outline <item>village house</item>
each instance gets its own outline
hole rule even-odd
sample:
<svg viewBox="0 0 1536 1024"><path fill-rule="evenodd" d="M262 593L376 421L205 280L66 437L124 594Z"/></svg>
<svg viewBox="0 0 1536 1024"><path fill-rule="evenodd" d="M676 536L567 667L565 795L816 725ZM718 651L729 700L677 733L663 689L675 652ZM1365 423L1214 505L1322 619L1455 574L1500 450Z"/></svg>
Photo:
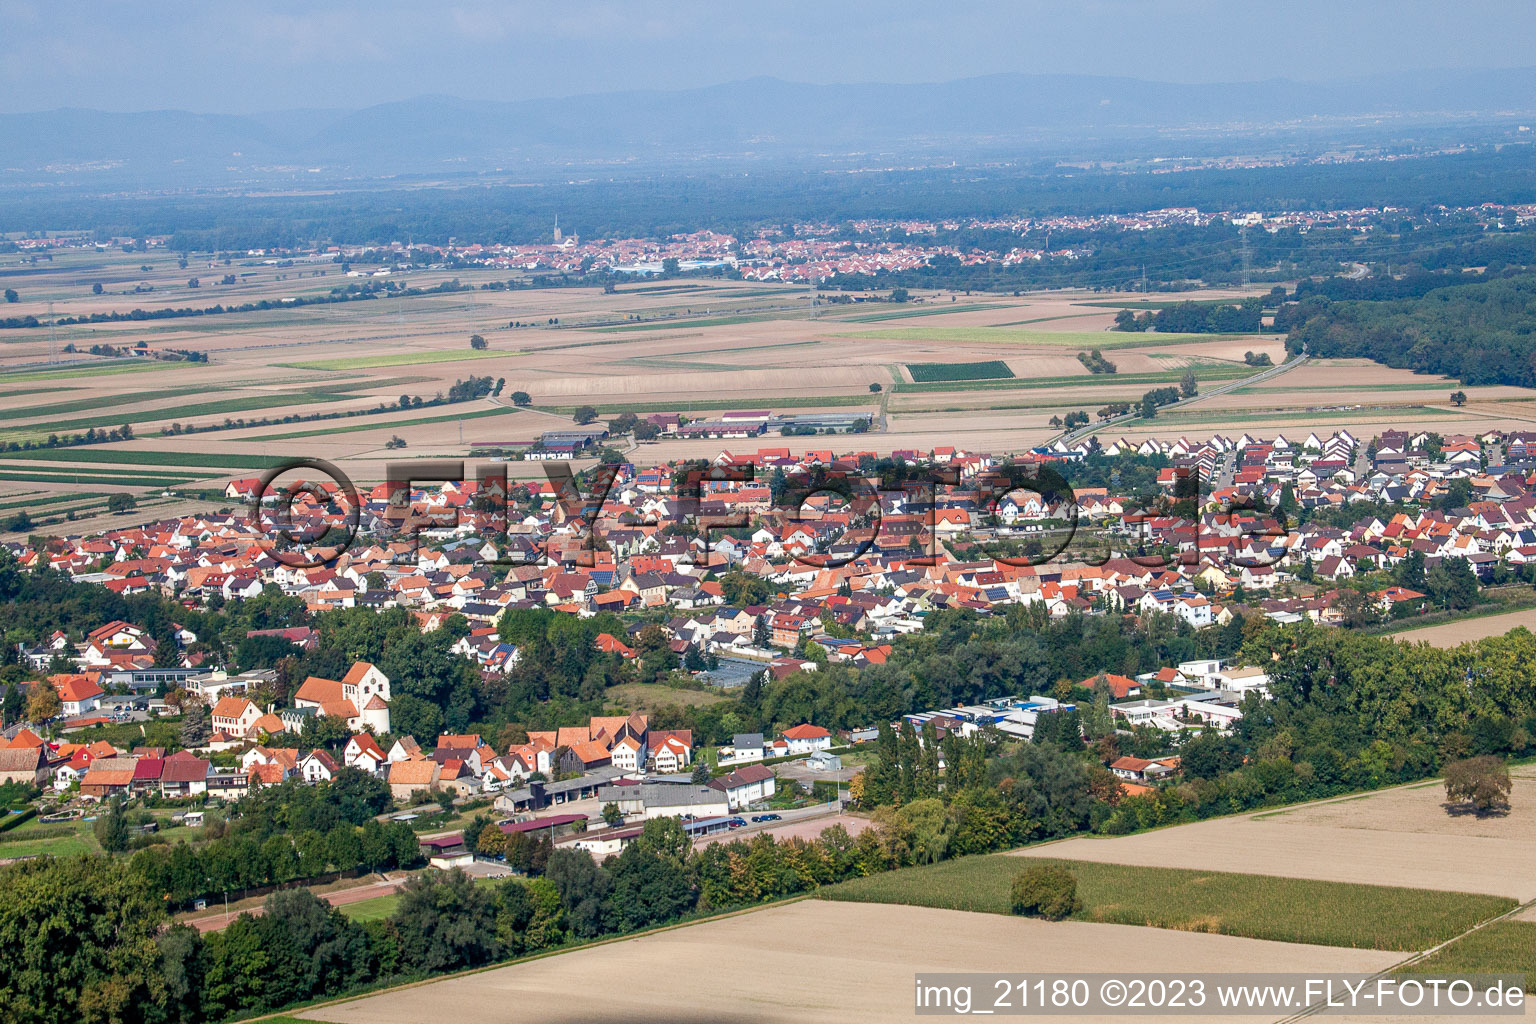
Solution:
<svg viewBox="0 0 1536 1024"><path fill-rule="evenodd" d="M826 728L809 724L801 724L785 730L782 735L788 754L794 755L810 753L816 751L829 749L832 745L831 734Z"/></svg>
<svg viewBox="0 0 1536 1024"><path fill-rule="evenodd" d="M216 732L221 732L231 737L244 738L250 734L255 724L262 716L260 709L247 698L235 696L226 696L219 699L211 713L211 727Z"/></svg>
<svg viewBox="0 0 1536 1024"><path fill-rule="evenodd" d="M430 759L393 761L389 765L387 778L392 798L399 800L409 800L415 793L423 791L435 791L439 785L441 766L435 761Z"/></svg>
<svg viewBox="0 0 1536 1024"><path fill-rule="evenodd" d="M707 786L724 794L730 811L738 811L770 798L775 794L776 776L772 770L760 764L752 764L735 770L725 776L711 780Z"/></svg>

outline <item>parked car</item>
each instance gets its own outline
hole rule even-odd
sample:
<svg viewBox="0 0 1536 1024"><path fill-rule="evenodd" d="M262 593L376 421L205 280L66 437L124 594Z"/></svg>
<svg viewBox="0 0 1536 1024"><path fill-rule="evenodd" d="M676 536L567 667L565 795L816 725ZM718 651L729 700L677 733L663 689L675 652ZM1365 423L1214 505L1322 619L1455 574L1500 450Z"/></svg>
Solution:
<svg viewBox="0 0 1536 1024"><path fill-rule="evenodd" d="M735 829L745 826L748 823L743 819L739 817L735 817L728 819L727 824L728 828Z"/></svg>
<svg viewBox="0 0 1536 1024"><path fill-rule="evenodd" d="M755 816L750 820L755 823L761 823L781 820L781 815L774 813L768 813Z"/></svg>

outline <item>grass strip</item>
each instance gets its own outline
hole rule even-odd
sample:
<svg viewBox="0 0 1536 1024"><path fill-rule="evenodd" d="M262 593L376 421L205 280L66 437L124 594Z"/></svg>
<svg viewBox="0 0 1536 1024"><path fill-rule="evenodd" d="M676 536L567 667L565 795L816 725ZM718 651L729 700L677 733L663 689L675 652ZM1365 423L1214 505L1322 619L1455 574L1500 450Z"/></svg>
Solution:
<svg viewBox="0 0 1536 1024"><path fill-rule="evenodd" d="M0 398L10 398L42 393L57 393L60 389L56 387L35 387L31 388L19 388L2 391L0 391ZM78 388L67 388L63 390L78 390Z"/></svg>
<svg viewBox="0 0 1536 1024"><path fill-rule="evenodd" d="M985 303L953 304L947 307L931 307L927 308L917 307L874 313L849 316L840 316L836 318L839 322L853 323L880 322L901 319L1001 308L996 304Z"/></svg>
<svg viewBox="0 0 1536 1024"><path fill-rule="evenodd" d="M51 433L73 433L96 427L112 427L127 423L157 422L170 420L184 422L193 417L209 415L224 415L282 407L329 403L355 397L347 394L318 389L305 391L253 395L158 409L124 411L79 419L15 425L4 432L7 437L39 436Z"/></svg>
<svg viewBox="0 0 1536 1024"><path fill-rule="evenodd" d="M15 407L0 412L0 419L17 419L59 415L100 408L108 401L100 396L45 405ZM206 386L195 386L132 392L112 396L109 401L113 406L118 407L194 394L203 394L216 389Z"/></svg>
<svg viewBox="0 0 1536 1024"><path fill-rule="evenodd" d="M373 356L361 356L279 363L273 365L289 368L317 370L346 370L480 360L499 357L511 357L523 354L516 351L504 352L487 349L481 350L468 350L404 352Z"/></svg>
<svg viewBox="0 0 1536 1024"><path fill-rule="evenodd" d="M1145 422L1187 426L1196 425L1251 424L1263 425L1278 422L1299 421L1318 424L1340 422L1380 420L1411 422L1426 419L1463 419L1474 414L1418 405L1404 405L1368 407L1357 409L1323 410L1265 411L1247 409L1177 412L1161 412L1153 420Z"/></svg>
<svg viewBox="0 0 1536 1024"><path fill-rule="evenodd" d="M107 492L89 492L59 495L47 495L39 494L35 497L19 500L0 503L0 511L22 508L30 509L40 506L79 501L79 502L98 501L107 497Z"/></svg>
<svg viewBox="0 0 1536 1024"><path fill-rule="evenodd" d="M355 922L362 923L387 918L395 912L402 898L402 893L395 892L352 903L343 904L338 907L342 914ZM500 878L476 878L475 883L483 886L505 881Z"/></svg>
<svg viewBox="0 0 1536 1024"><path fill-rule="evenodd" d="M1169 334L1151 335L1138 333L1055 331L1019 331L993 327L939 328L912 327L873 332L839 334L835 336L865 340L885 340L931 342L950 342L960 344L1010 344L1050 348L1097 348L1102 350L1155 347L1198 342L1226 341L1247 336L1234 334Z"/></svg>
<svg viewBox="0 0 1536 1024"><path fill-rule="evenodd" d="M390 428L402 428L449 421L473 419L515 413L516 409L498 407L462 413L445 414L414 419L352 424L345 426L326 427L266 435L235 438L230 440L244 443L349 433Z"/></svg>
<svg viewBox="0 0 1536 1024"><path fill-rule="evenodd" d="M80 473L61 476L0 472L0 480L18 482L95 486L108 485L160 488L175 487L189 481L192 477L156 477L102 476L98 474Z"/></svg>
<svg viewBox="0 0 1536 1024"><path fill-rule="evenodd" d="M955 391L1083 387L1107 387L1115 385L1131 386L1153 384L1175 383L1182 379L1184 369L1135 374L1095 375L1085 374L1062 377L1029 378L1023 377L1010 379L915 383L900 381L891 389L896 393L913 393ZM1194 365L1198 381L1222 381L1239 379L1250 375L1253 371L1249 368L1217 365Z"/></svg>
<svg viewBox="0 0 1536 1024"><path fill-rule="evenodd" d="M734 400L664 400L630 403L592 404L600 416L625 412L680 411L687 412L749 408L768 408L772 409L856 406L874 406L879 404L878 395L833 395L818 397L776 397L766 398L747 396ZM540 410L568 414L583 406L579 405L557 406L541 406Z"/></svg>
<svg viewBox="0 0 1536 1024"><path fill-rule="evenodd" d="M98 362L78 363L67 363L41 370L22 371L0 374L0 384L54 379L77 376L90 377L190 367L194 365L206 365L179 361L166 361L142 359L111 359Z"/></svg>
<svg viewBox="0 0 1536 1024"><path fill-rule="evenodd" d="M246 454L201 454L125 449L96 449L61 448L0 453L0 466L5 460L42 461L65 463L142 465L210 468L262 469L270 467L277 460L271 457ZM52 467L29 467L39 470Z"/></svg>
<svg viewBox="0 0 1536 1024"><path fill-rule="evenodd" d="M581 330L605 333L624 333L680 329L711 326L724 326L776 319L809 319L807 310L787 309L757 313L703 318L684 318L607 326L582 326Z"/></svg>
<svg viewBox="0 0 1536 1024"><path fill-rule="evenodd" d="M1073 915L1076 920L1134 925L1340 947L1408 951L1432 947L1516 906L1516 900L1497 896L1232 873L989 855L956 859L930 866L884 873L846 882L821 890L822 898L1009 914L1012 881L1019 872L1036 863L1058 863L1075 874L1083 909Z"/></svg>

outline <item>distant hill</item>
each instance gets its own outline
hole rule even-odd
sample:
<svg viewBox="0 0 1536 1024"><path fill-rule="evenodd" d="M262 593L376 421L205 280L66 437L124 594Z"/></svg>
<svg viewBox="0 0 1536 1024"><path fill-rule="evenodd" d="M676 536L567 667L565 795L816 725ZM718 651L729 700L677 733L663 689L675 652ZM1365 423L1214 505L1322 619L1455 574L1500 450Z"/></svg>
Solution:
<svg viewBox="0 0 1536 1024"><path fill-rule="evenodd" d="M119 113L74 109L0 116L0 178L7 181L165 177L217 181L318 171L360 177L544 169L557 165L674 164L705 160L852 159L879 156L1063 155L1128 153L1150 138L1272 137L1277 133L1376 133L1432 123L1503 120L1536 111L1536 70L1417 72L1320 83L1288 81L1192 85L1073 75L997 75L933 84L812 85L761 78L684 91L640 91L499 103L432 95L353 111L303 110L244 116L165 111Z"/></svg>

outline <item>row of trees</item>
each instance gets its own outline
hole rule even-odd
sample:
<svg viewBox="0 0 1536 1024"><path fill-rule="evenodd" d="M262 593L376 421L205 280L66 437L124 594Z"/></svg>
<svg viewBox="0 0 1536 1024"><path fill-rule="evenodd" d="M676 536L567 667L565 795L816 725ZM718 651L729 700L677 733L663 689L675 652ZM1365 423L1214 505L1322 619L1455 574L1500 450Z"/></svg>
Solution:
<svg viewBox="0 0 1536 1024"><path fill-rule="evenodd" d="M153 833L136 841L142 846L130 859L135 872L149 881L158 896L173 906L186 906L199 897L284 884L333 872L379 871L421 863L416 836L403 822L382 823L374 817L392 806L386 784L356 769L345 768L330 781L310 786L293 779L279 786L265 787L233 804L225 821L215 820L201 842L168 841L176 832Z"/></svg>
<svg viewBox="0 0 1536 1024"><path fill-rule="evenodd" d="M376 984L451 971L808 891L843 879L1013 844L1030 831L1013 802L969 790L948 804L933 797L878 811L873 824L855 837L836 825L816 839L778 841L766 834L693 850L677 819L653 819L622 853L599 866L587 852L564 848L548 855L541 874L480 886L461 871L427 872L407 881L397 908L387 919L357 924L304 889L285 889L268 895L261 915L241 914L224 930L203 935L183 924L166 928L167 906L156 881L127 860L85 856L27 861L0 870L0 995L15 1024L39 1024L64 1019L125 1024L192 1024L278 1010L293 1003Z"/></svg>
<svg viewBox="0 0 1536 1024"><path fill-rule="evenodd" d="M1178 333L1258 333L1262 327L1263 300L1256 297L1235 304L1186 301L1167 305L1155 311L1136 312L1130 309L1122 309L1116 314L1113 331L1138 332L1148 331Z"/></svg>
<svg viewBox="0 0 1536 1024"><path fill-rule="evenodd" d="M1094 349L1088 352L1078 352L1077 359L1088 369L1091 374L1114 374L1118 371L1116 364L1105 358L1099 349Z"/></svg>

